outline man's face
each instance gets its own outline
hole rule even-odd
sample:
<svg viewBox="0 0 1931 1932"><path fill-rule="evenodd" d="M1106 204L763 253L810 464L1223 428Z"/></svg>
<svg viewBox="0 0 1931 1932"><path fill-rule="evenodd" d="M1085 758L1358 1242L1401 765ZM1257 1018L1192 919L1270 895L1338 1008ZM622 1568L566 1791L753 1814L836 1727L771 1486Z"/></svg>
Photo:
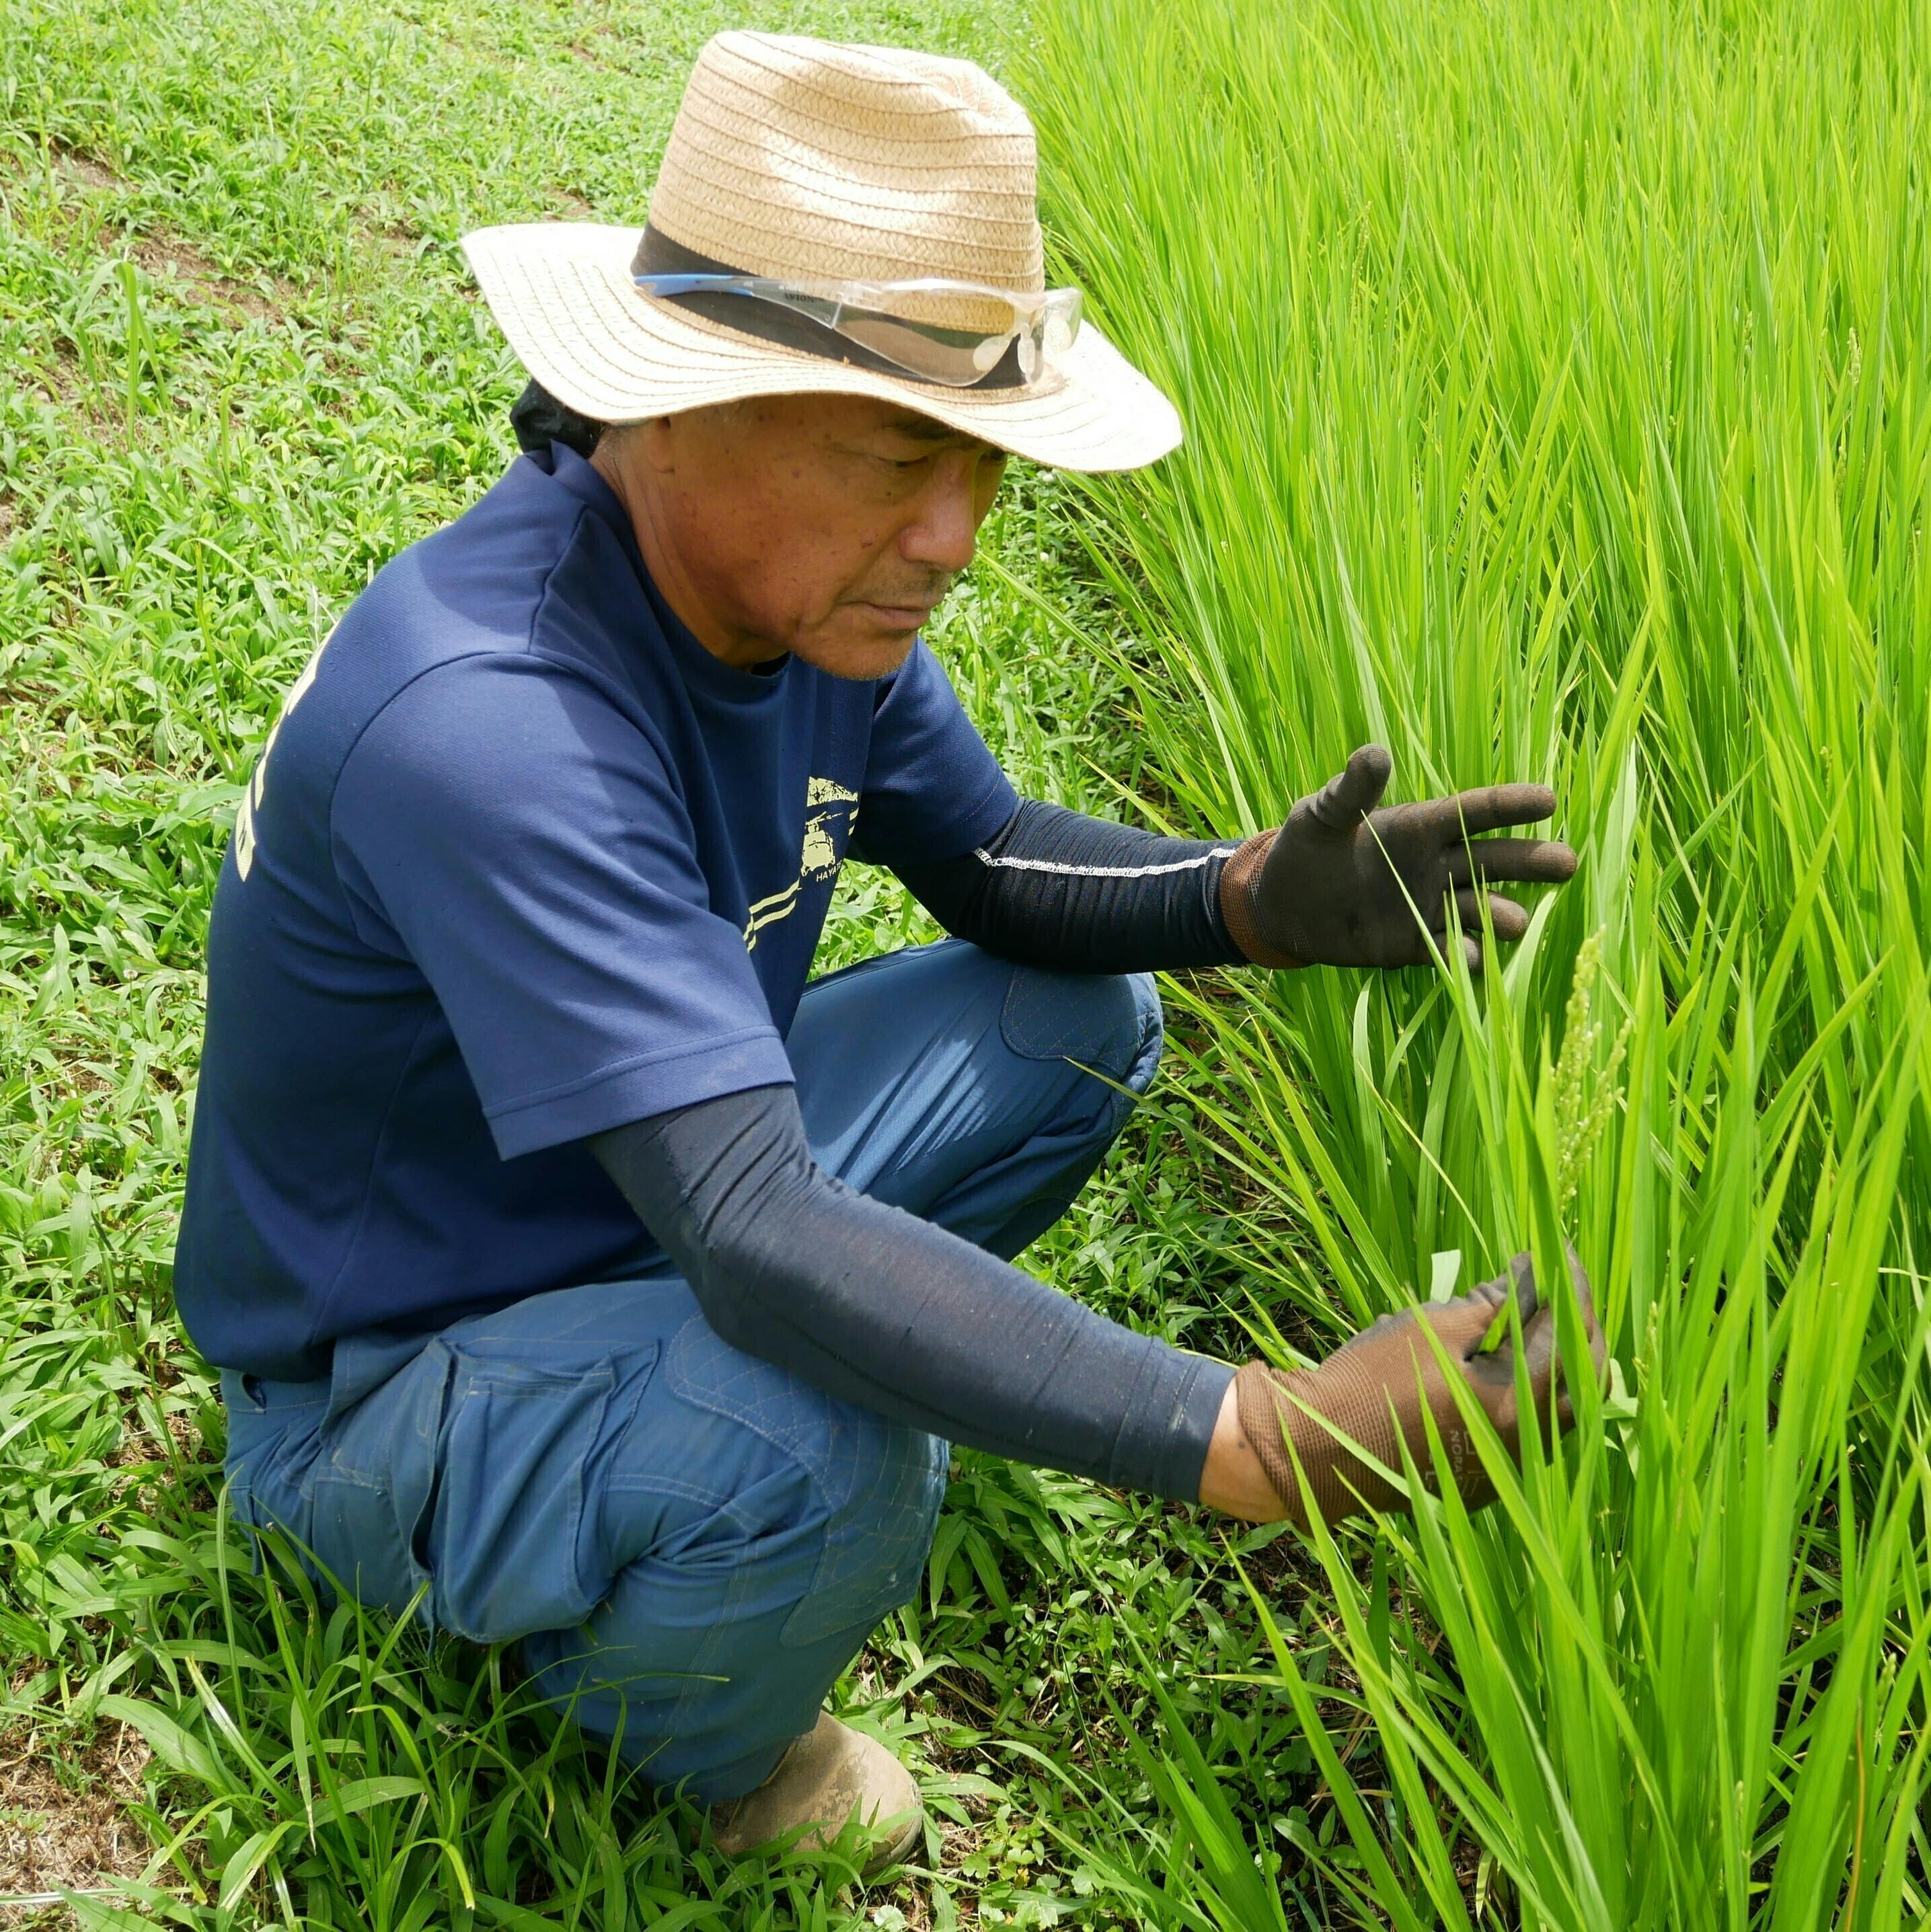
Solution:
<svg viewBox="0 0 1931 1932"><path fill-rule="evenodd" d="M837 676L872 680L895 671L957 574L966 568L1005 467L1004 453L895 404L856 396L808 395L753 399L640 424L599 446L598 464L623 497L660 590L706 646L728 662L748 667L788 651Z"/></svg>

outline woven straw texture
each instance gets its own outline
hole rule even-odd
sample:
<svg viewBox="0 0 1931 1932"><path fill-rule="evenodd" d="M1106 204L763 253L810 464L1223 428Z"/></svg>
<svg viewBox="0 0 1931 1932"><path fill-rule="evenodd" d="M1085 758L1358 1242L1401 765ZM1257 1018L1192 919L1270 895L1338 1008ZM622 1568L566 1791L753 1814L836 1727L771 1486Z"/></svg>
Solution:
<svg viewBox="0 0 1931 1932"><path fill-rule="evenodd" d="M650 207L651 221L673 242L746 272L820 280L896 280L936 277L1030 294L1044 286L1033 129L1022 108L972 64L914 52L735 32L718 35L700 52L672 131ZM489 306L526 368L564 403L600 421L632 422L758 394L848 392L891 400L1019 454L1054 466L1093 471L1136 468L1168 452L1181 438L1171 404L1089 324L1057 366L1029 388L962 391L863 370L763 340L640 293L630 278L636 229L550 222L489 228L466 236L463 244ZM983 325L955 302L931 318L964 328Z"/></svg>

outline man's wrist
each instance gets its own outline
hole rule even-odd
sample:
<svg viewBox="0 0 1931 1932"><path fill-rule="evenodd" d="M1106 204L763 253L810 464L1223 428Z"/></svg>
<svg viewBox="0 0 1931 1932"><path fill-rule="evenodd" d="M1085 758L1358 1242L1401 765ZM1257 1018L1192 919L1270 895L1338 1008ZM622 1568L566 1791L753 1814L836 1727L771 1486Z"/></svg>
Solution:
<svg viewBox="0 0 1931 1932"><path fill-rule="evenodd" d="M1222 871L1220 880L1220 909L1223 922L1232 941L1251 962L1277 969L1297 968L1306 962L1270 946L1261 933L1254 902L1255 888L1261 871L1279 835L1279 829L1249 837L1231 856Z"/></svg>
<svg viewBox="0 0 1931 1932"><path fill-rule="evenodd" d="M1246 1521L1259 1523L1288 1519L1291 1513L1273 1487L1241 1422L1234 1384L1230 1381L1225 1392L1201 1476L1199 1499L1204 1504Z"/></svg>

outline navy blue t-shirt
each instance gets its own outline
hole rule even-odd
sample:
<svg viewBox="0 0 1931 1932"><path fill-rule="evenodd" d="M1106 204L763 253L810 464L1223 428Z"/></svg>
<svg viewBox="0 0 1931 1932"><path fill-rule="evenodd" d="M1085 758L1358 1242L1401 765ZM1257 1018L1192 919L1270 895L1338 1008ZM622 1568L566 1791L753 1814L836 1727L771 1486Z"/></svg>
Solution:
<svg viewBox="0 0 1931 1932"><path fill-rule="evenodd" d="M726 667L685 630L650 584L625 513L591 465L559 445L519 460L470 512L394 559L346 614L291 692L248 790L217 892L209 936L208 1026L175 1277L178 1305L197 1346L215 1364L284 1379L322 1373L332 1337L371 1326L433 1326L559 1286L636 1274L661 1258L583 1138L673 1108L792 1078L783 1042L802 994L840 864L856 835L869 861L911 864L972 849L1011 817L1017 797L922 640L895 676L875 682L837 680L793 658L767 675Z"/></svg>

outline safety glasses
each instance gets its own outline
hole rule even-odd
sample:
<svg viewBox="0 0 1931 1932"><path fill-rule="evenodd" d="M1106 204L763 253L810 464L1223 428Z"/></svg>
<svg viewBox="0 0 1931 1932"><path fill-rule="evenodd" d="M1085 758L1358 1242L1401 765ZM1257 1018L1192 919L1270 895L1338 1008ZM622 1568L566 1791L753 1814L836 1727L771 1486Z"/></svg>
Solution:
<svg viewBox="0 0 1931 1932"><path fill-rule="evenodd" d="M727 272L636 273L634 283L646 295L668 299L694 295L738 295L777 306L827 328L911 376L950 387L965 388L984 382L1015 347L1019 378L1029 384L1071 346L1081 326L1083 296L1078 289L1049 290L1035 297L940 278L887 281L825 282L783 280ZM970 330L943 326L929 319L936 302L969 308L987 326Z"/></svg>

